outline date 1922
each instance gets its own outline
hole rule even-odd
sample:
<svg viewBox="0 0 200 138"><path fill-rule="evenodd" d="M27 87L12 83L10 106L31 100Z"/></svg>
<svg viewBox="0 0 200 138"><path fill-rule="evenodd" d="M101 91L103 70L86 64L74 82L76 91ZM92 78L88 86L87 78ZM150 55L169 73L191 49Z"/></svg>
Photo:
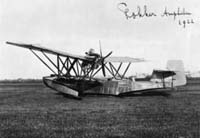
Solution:
<svg viewBox="0 0 200 138"><path fill-rule="evenodd" d="M194 20L192 19L185 19L183 20L179 20L178 24L181 26L183 26L184 29L186 26L186 25L193 24L194 24Z"/></svg>

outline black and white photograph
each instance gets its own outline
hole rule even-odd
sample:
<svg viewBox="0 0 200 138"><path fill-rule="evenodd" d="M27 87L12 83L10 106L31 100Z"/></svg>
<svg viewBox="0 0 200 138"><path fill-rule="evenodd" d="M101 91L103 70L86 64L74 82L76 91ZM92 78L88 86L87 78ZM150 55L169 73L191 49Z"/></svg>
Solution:
<svg viewBox="0 0 200 138"><path fill-rule="evenodd" d="M0 0L0 118L0 138L200 138L200 1L194 0L95 0Z"/></svg>

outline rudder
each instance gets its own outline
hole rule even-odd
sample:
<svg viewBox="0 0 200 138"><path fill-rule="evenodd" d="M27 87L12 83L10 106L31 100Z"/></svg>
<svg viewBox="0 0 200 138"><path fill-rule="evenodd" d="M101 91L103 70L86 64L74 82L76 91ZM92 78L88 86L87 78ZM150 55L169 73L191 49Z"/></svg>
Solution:
<svg viewBox="0 0 200 138"><path fill-rule="evenodd" d="M167 63L167 69L168 69L175 72L177 74L173 76L173 86L178 86L185 85L187 81L186 82L186 78L184 70L184 66L182 60L169 60Z"/></svg>

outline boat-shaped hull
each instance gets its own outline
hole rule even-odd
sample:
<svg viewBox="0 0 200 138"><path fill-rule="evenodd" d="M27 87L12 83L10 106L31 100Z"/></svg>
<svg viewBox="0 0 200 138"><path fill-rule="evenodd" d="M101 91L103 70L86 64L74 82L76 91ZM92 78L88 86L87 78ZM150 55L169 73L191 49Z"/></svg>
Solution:
<svg viewBox="0 0 200 138"><path fill-rule="evenodd" d="M166 93L166 91L170 91L173 90L169 87L164 88L160 85L149 82L147 85L147 82L136 82L131 80L125 79L127 80L112 80L102 79L97 81L84 79L84 80L73 78L61 78L57 76L51 76L47 77L43 77L44 84L48 87L49 87L57 91L68 95L76 98L80 98L80 96L85 95L104 95L123 96L128 96L138 94L143 94L152 93L157 93L161 92L162 93Z"/></svg>
<svg viewBox="0 0 200 138"><path fill-rule="evenodd" d="M61 84L58 80L57 82L57 77L43 77L43 81L46 86L51 88L52 89L53 89L64 94L71 95L69 96L77 97L78 99L79 95L79 92L68 87L62 83Z"/></svg>

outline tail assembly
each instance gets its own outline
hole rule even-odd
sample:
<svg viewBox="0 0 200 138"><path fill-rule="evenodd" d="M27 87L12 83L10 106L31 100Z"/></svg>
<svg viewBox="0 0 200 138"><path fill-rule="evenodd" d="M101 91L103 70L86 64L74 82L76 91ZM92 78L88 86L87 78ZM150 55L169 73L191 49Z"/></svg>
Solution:
<svg viewBox="0 0 200 138"><path fill-rule="evenodd" d="M180 60L169 60L167 63L167 69L171 70L169 71L174 71L175 73L175 75L173 77L173 86L178 86L185 85L187 81L186 82L186 77L184 71L184 66L182 61Z"/></svg>

